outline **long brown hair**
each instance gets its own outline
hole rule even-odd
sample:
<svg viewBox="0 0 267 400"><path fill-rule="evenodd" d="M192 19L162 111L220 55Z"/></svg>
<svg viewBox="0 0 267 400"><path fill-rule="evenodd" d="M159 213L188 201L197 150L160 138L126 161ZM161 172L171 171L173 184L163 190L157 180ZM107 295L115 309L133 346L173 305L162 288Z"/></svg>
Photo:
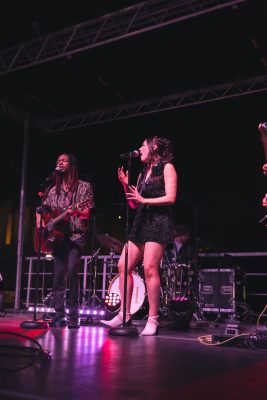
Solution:
<svg viewBox="0 0 267 400"><path fill-rule="evenodd" d="M151 165L151 164L160 162L164 164L172 161L173 157L173 154L172 145L169 139L163 137L157 136L153 136L155 137L150 137L146 139L147 144L149 149L148 162L148 167L152 166Z"/></svg>

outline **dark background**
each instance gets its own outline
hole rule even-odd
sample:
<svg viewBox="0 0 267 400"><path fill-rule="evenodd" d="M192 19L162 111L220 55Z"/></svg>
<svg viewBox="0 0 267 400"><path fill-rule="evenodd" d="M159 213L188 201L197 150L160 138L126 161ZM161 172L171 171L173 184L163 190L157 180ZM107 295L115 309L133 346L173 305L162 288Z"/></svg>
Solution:
<svg viewBox="0 0 267 400"><path fill-rule="evenodd" d="M54 169L57 156L63 152L71 152L78 158L80 175L92 182L95 194L95 231L112 234L123 240L125 225L125 201L122 188L117 179L117 167L123 164L119 154L139 148L145 138L156 134L169 137L174 144L175 162L179 178L178 198L174 210L176 223L189 224L194 236L197 226L200 249L214 251L266 251L266 227L258 222L266 213L260 202L266 191L266 180L261 171L264 155L257 126L267 119L267 88L261 92L172 110L54 133L44 134L32 129L29 142L26 193L27 204L31 206L38 204L38 191L42 180ZM1 93L12 105L47 119L112 107L180 92L230 82L241 82L245 79L267 74L266 2L257 0L246 2L118 41L67 57L0 76ZM136 1L33 1L9 1L0 18L0 50L126 7L138 4ZM19 206L23 137L23 127L3 113L0 117L1 141L1 201L12 199ZM133 161L133 179L140 166L138 160Z"/></svg>

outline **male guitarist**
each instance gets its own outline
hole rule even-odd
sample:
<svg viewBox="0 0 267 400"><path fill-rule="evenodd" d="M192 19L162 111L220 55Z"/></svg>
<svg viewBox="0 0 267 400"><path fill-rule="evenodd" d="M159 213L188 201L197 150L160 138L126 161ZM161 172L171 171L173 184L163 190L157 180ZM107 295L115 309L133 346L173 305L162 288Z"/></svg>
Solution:
<svg viewBox="0 0 267 400"><path fill-rule="evenodd" d="M56 314L49 326L58 327L79 328L79 313L78 315L80 285L78 273L82 252L88 236L88 229L90 213L90 208L94 207L93 191L90 183L79 179L77 162L74 156L68 153L62 153L57 159L57 163L54 183L48 190L43 201L43 210L42 219L40 212L36 211L36 229L47 234L53 234L54 275L53 290L54 291L53 304ZM69 296L69 320L66 319L66 298L67 280L68 278ZM58 215L61 220L47 229L49 221L47 223L47 215L52 216L58 221ZM41 222L44 229L40 228ZM56 235L60 231L62 235Z"/></svg>

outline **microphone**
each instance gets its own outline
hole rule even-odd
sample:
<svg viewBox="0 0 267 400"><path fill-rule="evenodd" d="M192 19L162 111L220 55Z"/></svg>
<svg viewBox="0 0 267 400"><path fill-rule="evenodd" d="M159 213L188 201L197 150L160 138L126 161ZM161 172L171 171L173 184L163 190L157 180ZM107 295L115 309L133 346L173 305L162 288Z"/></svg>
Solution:
<svg viewBox="0 0 267 400"><path fill-rule="evenodd" d="M57 173L61 173L62 172L60 168L60 167L57 166L54 170L49 176L45 178L45 182L49 183L55 180L56 175Z"/></svg>
<svg viewBox="0 0 267 400"><path fill-rule="evenodd" d="M124 153L120 154L120 158L124 159L129 158L135 158L139 157L140 154L138 150L134 150L134 151L126 153Z"/></svg>

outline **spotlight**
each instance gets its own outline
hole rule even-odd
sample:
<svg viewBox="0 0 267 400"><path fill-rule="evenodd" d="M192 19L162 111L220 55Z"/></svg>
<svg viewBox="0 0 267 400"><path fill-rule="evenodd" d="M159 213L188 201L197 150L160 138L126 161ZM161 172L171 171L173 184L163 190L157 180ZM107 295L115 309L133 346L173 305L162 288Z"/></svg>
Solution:
<svg viewBox="0 0 267 400"><path fill-rule="evenodd" d="M110 294L106 295L104 302L106 310L111 312L115 312L119 310L121 305L120 296L116 293L108 293Z"/></svg>

